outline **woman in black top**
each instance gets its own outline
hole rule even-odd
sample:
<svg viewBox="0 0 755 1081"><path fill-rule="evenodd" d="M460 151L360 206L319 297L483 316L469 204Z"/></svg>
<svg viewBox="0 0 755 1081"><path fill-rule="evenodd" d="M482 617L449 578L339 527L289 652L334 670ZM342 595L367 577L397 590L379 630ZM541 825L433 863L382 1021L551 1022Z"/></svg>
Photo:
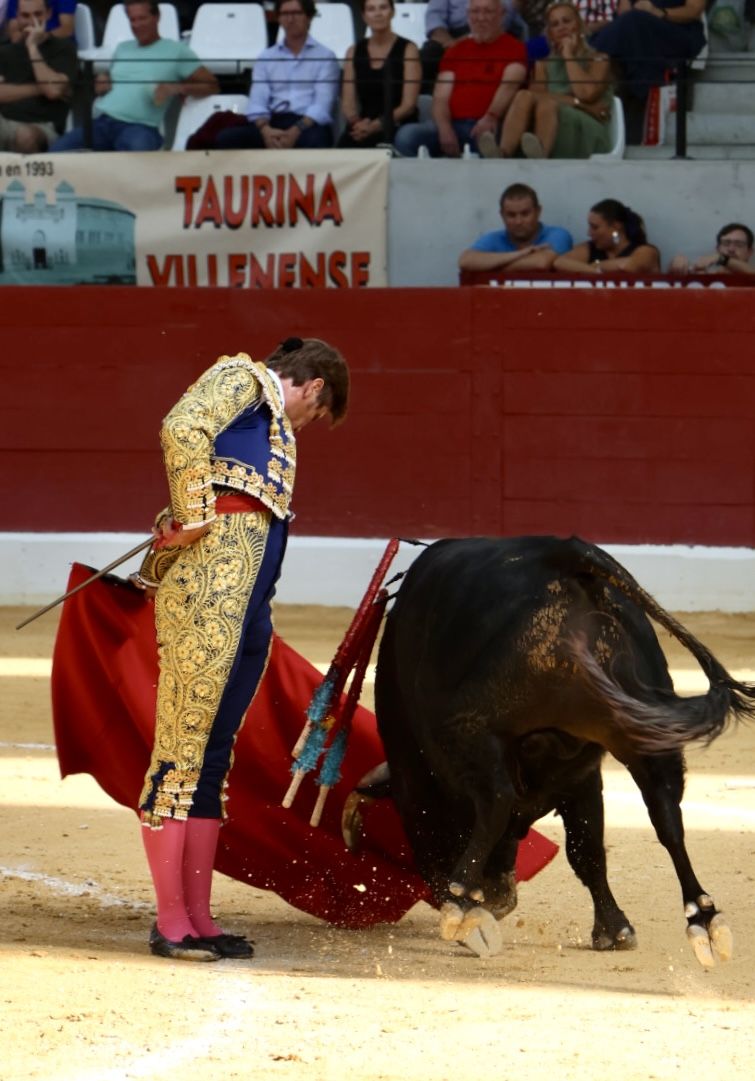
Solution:
<svg viewBox="0 0 755 1081"><path fill-rule="evenodd" d="M580 244L554 261L552 270L566 272L596 273L621 271L632 273L656 273L660 271L659 253L656 247L648 243L643 222L639 215L629 207L614 199L604 199L592 207L588 215L588 241Z"/></svg>
<svg viewBox="0 0 755 1081"><path fill-rule="evenodd" d="M394 129L402 123L416 119L421 77L421 69L418 48L411 42L395 34L391 26L395 0L363 0L362 9L364 20L371 33L346 52L341 106L347 126L337 145L343 148L373 147L380 143L392 143Z"/></svg>

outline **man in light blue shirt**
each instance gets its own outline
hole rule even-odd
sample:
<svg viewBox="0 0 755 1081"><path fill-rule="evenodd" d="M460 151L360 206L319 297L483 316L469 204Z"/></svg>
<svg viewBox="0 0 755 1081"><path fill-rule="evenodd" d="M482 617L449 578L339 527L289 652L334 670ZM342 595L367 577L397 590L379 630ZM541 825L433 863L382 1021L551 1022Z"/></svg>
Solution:
<svg viewBox="0 0 755 1081"><path fill-rule="evenodd" d="M565 228L543 225L540 220L541 207L536 192L529 185L514 182L501 194L500 211L504 229L484 233L471 247L462 252L458 262L459 270L490 272L533 270L549 270L556 257L571 250L574 246L571 235Z"/></svg>
<svg viewBox="0 0 755 1081"><path fill-rule="evenodd" d="M159 5L153 0L126 0L125 7L134 39L122 42L116 47L110 72L96 75L95 92L99 99L95 105L97 114L92 123L92 149L99 151L150 151L160 149L163 141L160 126L171 98L175 96L205 97L218 91L217 81L185 43L159 38ZM87 148L83 127L64 134L50 146L50 152L62 152Z"/></svg>
<svg viewBox="0 0 755 1081"><path fill-rule="evenodd" d="M284 32L283 40L262 52L254 64L252 85L247 110L248 124L226 128L218 134L215 144L218 149L239 148L263 149L324 148L333 146L333 120L339 92L341 71L334 53L310 36L309 28L316 11L314 0L276 0L276 12Z"/></svg>

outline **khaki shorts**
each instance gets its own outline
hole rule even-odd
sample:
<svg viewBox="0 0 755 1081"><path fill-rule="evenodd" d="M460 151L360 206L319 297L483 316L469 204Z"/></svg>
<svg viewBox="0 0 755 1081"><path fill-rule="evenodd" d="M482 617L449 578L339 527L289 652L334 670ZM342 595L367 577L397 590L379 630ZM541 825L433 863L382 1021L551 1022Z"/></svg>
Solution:
<svg viewBox="0 0 755 1081"><path fill-rule="evenodd" d="M58 137L58 132L52 123L46 122L37 122L30 124L8 119L0 115L0 151L12 151L15 141L17 131L22 128L29 127L35 127L42 131L46 137L48 146Z"/></svg>

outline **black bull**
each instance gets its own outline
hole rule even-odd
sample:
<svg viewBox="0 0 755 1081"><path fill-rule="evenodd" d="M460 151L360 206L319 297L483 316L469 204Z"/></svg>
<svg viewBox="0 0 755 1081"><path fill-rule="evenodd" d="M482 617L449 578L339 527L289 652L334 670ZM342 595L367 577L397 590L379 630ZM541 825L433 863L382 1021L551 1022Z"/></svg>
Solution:
<svg viewBox="0 0 755 1081"><path fill-rule="evenodd" d="M387 620L378 658L375 691L377 718L390 772L390 788L420 870L441 909L441 933L487 955L501 948L497 922L517 903L513 873L517 843L537 819L554 810L563 818L569 864L592 895L595 915L592 938L595 949L630 948L636 944L634 929L614 898L606 877L601 761L607 750L627 767L641 792L660 843L668 850L679 880L690 940L701 963L708 965L731 954L731 932L696 876L686 851L680 803L684 785L683 747L692 740L710 741L723 731L728 718L753 716L755 687L735 681L705 647L647 594L624 568L602 550L579 540L539 536L504 539L471 538L436 542L421 554L408 571ZM707 694L682 699L675 694L664 655L648 616L670 632L697 660L711 684ZM358 789L364 797L385 793L378 784Z"/></svg>

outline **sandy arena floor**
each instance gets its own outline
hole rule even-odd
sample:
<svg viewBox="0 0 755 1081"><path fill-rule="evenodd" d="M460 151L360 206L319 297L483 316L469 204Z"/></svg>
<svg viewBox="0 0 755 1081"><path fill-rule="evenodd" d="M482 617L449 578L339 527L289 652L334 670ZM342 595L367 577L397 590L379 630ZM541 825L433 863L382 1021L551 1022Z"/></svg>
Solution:
<svg viewBox="0 0 755 1081"><path fill-rule="evenodd" d="M53 612L18 633L12 629L28 612L4 608L0 627L0 836L0 1081L115 1081L169 1077L186 1081L233 1081L252 1078L317 1081L459 1081L516 1077L532 1081L640 1081L693 1078L709 1081L750 1081L755 1054L755 725L726 735L706 751L691 752L685 812L689 851L702 881L726 912L735 934L735 959L711 971L701 970L687 945L677 883L628 775L610 762L605 771L610 880L638 932L639 948L632 953L596 954L588 948L591 914L588 895L571 873L563 855L520 891L519 909L504 923L504 950L487 962L437 938L435 912L419 904L400 924L357 933L337 931L289 907L276 897L219 877L214 900L227 927L248 932L258 943L255 961L192 965L153 959L146 950L152 902L135 815L111 802L87 776L60 781L52 741L48 688L49 660L57 621ZM286 607L278 610L277 627L294 646L315 662L328 663L351 615L347 610ZM755 679L755 617L714 615L688 617L684 620L740 678ZM693 661L672 644L668 649L678 688L690 691L702 685ZM539 826L560 842L560 822L550 818Z"/></svg>

